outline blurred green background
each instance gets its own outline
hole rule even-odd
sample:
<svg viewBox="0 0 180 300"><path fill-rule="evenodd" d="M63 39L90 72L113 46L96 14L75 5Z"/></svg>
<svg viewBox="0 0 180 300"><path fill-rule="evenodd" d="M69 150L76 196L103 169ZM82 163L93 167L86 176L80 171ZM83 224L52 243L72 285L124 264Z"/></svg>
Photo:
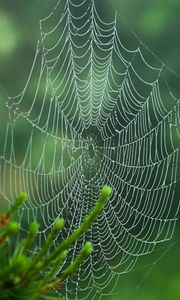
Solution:
<svg viewBox="0 0 180 300"><path fill-rule="evenodd" d="M22 90L27 80L27 78L33 59L36 47L36 43L39 36L39 14L41 14L37 1L21 0L1 0L0 5L0 86L10 95L16 95ZM163 62L178 74L180 74L180 21L179 17L180 11L180 0L151 0L147 1L141 0L133 0L127 1L113 0L108 3L115 7L120 15L127 23L130 28L159 58ZM173 239L169 244L161 245L160 249L152 255L141 259L134 270L126 275L120 277L117 285L118 295L101 297L105 300L145 300L176 300L180 299L180 244L179 235L180 225L177 224L176 231ZM175 91L180 91L180 78L174 84ZM0 117L3 118L3 112L1 108ZM100 1L100 5L104 5L104 1ZM43 0L40 3L40 7L43 6Z"/></svg>

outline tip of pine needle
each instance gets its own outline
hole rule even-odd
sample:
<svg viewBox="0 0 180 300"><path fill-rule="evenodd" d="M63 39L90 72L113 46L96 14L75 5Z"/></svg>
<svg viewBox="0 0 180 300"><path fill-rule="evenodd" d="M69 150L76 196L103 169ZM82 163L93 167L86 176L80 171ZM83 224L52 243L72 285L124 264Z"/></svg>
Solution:
<svg viewBox="0 0 180 300"><path fill-rule="evenodd" d="M93 247L91 242L86 242L84 246L84 249L83 249L86 255L88 255L93 251Z"/></svg>
<svg viewBox="0 0 180 300"><path fill-rule="evenodd" d="M112 191L112 188L110 186L106 185L104 185L101 192L102 196L105 196L103 197L107 198L111 195Z"/></svg>

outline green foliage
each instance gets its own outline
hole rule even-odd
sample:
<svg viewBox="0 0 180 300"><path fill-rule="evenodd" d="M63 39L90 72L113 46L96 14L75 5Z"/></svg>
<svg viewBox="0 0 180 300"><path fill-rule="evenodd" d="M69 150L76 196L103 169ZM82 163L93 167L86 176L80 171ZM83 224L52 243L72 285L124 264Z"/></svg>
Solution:
<svg viewBox="0 0 180 300"><path fill-rule="evenodd" d="M34 300L41 299L55 299L58 297L53 294L53 288L60 288L61 282L71 275L87 257L91 253L93 249L90 242L86 242L80 253L58 278L54 278L61 264L66 257L67 256L69 247L84 233L85 233L102 210L107 200L111 193L111 188L104 186L101 191L100 196L94 208L78 228L68 237L58 245L55 249L50 252L49 249L64 225L64 220L60 219L57 219L52 230L44 244L38 253L32 254L31 248L39 231L39 224L35 222L31 223L26 237L16 244L14 244L12 238L20 229L19 224L11 219L12 216L23 203L26 199L26 194L22 193L18 196L8 212L0 216L0 300L26 300L30 298Z"/></svg>

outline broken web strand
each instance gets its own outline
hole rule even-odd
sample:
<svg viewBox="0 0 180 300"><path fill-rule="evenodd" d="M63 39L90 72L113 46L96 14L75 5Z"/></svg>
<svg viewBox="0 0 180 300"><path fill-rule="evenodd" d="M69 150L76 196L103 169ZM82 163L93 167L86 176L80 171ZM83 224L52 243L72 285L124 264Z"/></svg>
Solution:
<svg viewBox="0 0 180 300"><path fill-rule="evenodd" d="M60 271L66 268L66 261L73 260L88 236L94 245L94 251L84 265L80 267L74 277L67 279L61 291L67 298L82 299L86 297L94 297L113 292L111 281L118 280L120 274L124 274L132 270L139 257L152 252L157 244L171 239L176 221L180 202L175 202L175 192L177 179L178 150L177 142L179 119L179 100L174 97L169 88L169 93L162 95L163 85L168 86L162 75L166 67L157 60L157 67L147 62L143 54L144 46L140 40L134 49L128 49L123 45L121 30L118 26L117 12L113 20L108 23L98 10L97 1L84 1L58 1L51 4L50 14L40 21L41 38L38 42L33 64L26 84L22 92L15 97L11 97L7 103L8 117L6 136L4 140L4 150L1 156L1 193L8 201L18 194L18 188L27 192L29 200L22 214L27 217L28 223L35 219L41 219L42 228L37 247L41 248L42 242L47 236L57 218L62 216L66 221L64 229L57 239L61 239L71 234L93 207L93 199L97 198L100 187L106 182L113 187L113 194L104 211L88 233L70 250L70 254ZM22 123L26 130L25 145L20 158L17 150L18 128ZM10 174L10 196L7 192L6 174ZM40 148L39 153L34 152L36 148ZM32 85L35 77L36 84ZM40 8L44 4L40 2Z"/></svg>

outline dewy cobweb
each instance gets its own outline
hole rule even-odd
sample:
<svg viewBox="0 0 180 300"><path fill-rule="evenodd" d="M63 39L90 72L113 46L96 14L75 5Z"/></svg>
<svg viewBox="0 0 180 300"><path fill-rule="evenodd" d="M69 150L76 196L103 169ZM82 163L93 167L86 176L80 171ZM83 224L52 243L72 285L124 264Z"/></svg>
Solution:
<svg viewBox="0 0 180 300"><path fill-rule="evenodd" d="M23 229L27 228L26 224L36 219L41 223L41 230L36 248L41 246L48 233L52 229L55 219L62 216L66 222L64 231L60 233L56 244L78 227L93 206L104 182L113 188L113 193L100 216L90 230L70 249L68 257L62 268L78 254L85 240L91 240L94 246L94 252L71 278L67 279L59 292L69 299L92 299L111 292L120 275L131 271L139 257L152 252L158 244L171 239L176 223L179 205L177 194L179 141L180 135L179 99L173 95L164 74L167 68L137 39L132 34L137 46L129 50L118 14L114 12L112 18L102 13L98 7L98 1L90 0L40 1L40 8L48 4L48 14L40 18L40 34L33 63L26 84L20 94L6 100L6 110L7 116L0 156L0 194L8 201L12 201L19 191L27 191L28 201L19 216Z"/></svg>

